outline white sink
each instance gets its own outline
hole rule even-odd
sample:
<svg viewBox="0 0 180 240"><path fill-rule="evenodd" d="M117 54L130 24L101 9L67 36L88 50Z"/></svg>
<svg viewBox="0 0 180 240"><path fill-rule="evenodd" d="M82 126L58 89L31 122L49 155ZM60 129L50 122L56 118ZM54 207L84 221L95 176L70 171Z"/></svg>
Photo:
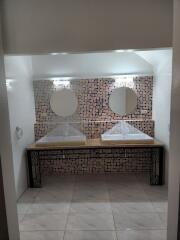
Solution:
<svg viewBox="0 0 180 240"><path fill-rule="evenodd" d="M103 142L107 142L111 143L116 142L123 143L153 143L154 139L146 134L142 132L138 129L124 121L120 121L120 122L116 124L113 128L107 131L103 134L101 135L101 139Z"/></svg>
<svg viewBox="0 0 180 240"><path fill-rule="evenodd" d="M128 140L132 142L133 140L139 142L152 142L153 140L153 138L145 134L125 134L127 135L119 134L114 134L110 135L106 134L102 134L101 137L102 141L128 141Z"/></svg>

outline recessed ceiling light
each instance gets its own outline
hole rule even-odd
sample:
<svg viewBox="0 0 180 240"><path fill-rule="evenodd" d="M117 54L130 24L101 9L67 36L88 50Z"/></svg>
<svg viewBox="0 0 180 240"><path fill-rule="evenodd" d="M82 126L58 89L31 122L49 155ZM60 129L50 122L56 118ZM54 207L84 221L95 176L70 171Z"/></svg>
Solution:
<svg viewBox="0 0 180 240"><path fill-rule="evenodd" d="M130 49L128 49L127 52L134 52L136 50Z"/></svg>
<svg viewBox="0 0 180 240"><path fill-rule="evenodd" d="M62 52L58 53L52 53L50 54L54 56L57 55L67 55L69 53L65 52Z"/></svg>
<svg viewBox="0 0 180 240"><path fill-rule="evenodd" d="M115 50L116 53L122 53L126 51L127 50Z"/></svg>
<svg viewBox="0 0 180 240"><path fill-rule="evenodd" d="M51 55L58 55L60 53L51 53Z"/></svg>

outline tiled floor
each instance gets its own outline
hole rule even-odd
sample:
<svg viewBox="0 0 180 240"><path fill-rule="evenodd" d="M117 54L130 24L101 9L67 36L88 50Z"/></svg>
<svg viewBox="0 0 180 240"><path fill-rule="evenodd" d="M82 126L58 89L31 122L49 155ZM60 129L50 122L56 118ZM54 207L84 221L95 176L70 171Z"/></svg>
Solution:
<svg viewBox="0 0 180 240"><path fill-rule="evenodd" d="M18 204L19 222L21 234L21 240L166 240L166 231L167 225L166 221L167 209L167 188L159 186L150 186L146 176L125 175L78 176L56 177L45 179L43 189L29 189L21 198Z"/></svg>

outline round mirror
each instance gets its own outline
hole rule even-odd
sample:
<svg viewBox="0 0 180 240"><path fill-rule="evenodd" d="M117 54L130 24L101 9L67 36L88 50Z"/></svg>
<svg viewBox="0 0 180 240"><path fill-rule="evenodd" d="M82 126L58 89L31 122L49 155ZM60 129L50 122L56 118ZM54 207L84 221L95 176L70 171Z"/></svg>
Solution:
<svg viewBox="0 0 180 240"><path fill-rule="evenodd" d="M71 116L76 110L78 105L78 101L76 96L74 92L73 91L69 89L63 88L64 89L60 89L53 93L50 100L50 105L53 112L59 116L66 117Z"/></svg>
<svg viewBox="0 0 180 240"><path fill-rule="evenodd" d="M130 88L126 87L121 87L113 90L110 96L109 103L109 105L112 111L117 114L122 115L126 115L134 112L137 106L137 96L135 92Z"/></svg>

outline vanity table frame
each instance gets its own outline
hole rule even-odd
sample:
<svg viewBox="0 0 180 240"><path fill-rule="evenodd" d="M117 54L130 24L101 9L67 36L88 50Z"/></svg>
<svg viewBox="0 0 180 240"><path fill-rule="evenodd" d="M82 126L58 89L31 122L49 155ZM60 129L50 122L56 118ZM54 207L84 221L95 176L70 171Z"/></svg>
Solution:
<svg viewBox="0 0 180 240"><path fill-rule="evenodd" d="M150 159L150 165L151 165L149 174L150 176L150 185L160 185L164 184L164 148L162 144L155 141L154 143L149 144L109 144L101 142L100 139L91 139L86 141L86 145L76 146L57 146L53 145L47 146L37 146L34 144L27 148L27 156L29 176L29 187L33 188L37 188L42 187L42 172L43 156L49 157L47 156L52 156L56 157L58 155L60 158L66 156L69 158L73 150L73 160L77 154L77 158L80 158L82 154L88 153L97 158L105 157L108 158L108 157L112 158L112 152L115 157L121 160L122 156L128 158L128 156L132 158L132 154L136 154L139 151L144 152L148 152ZM108 151L109 148L112 151ZM106 174L106 171L103 173Z"/></svg>

